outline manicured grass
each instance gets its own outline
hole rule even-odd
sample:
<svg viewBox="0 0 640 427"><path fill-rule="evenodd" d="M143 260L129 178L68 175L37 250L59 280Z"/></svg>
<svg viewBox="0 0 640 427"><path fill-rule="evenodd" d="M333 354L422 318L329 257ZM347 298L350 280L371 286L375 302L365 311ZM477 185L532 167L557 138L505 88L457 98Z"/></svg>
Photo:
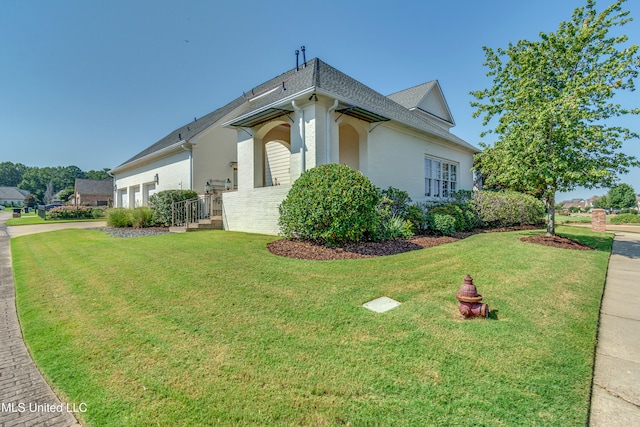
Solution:
<svg viewBox="0 0 640 427"><path fill-rule="evenodd" d="M10 226L28 225L39 224L60 223L67 222L86 222L105 221L105 218L93 219L80 219L50 220L44 220L35 213L24 214L24 212L20 218L12 218L7 221L5 225Z"/></svg>
<svg viewBox="0 0 640 427"><path fill-rule="evenodd" d="M612 237L577 228L558 227L560 233L598 247L598 251L570 251L520 242L517 238L537 232L485 233L452 244L383 258L320 262L287 259L271 255L264 247L274 237L230 232L203 232L125 239L111 238L98 231L70 230L12 239L18 310L28 348L56 390L71 402L87 404L87 412L80 415L83 422L91 426L198 425L248 426L339 425L498 425L584 425L586 421L599 308ZM491 319L462 320L454 296L468 273L493 311ZM385 294L404 303L388 313L377 314L360 307L365 302Z"/></svg>
<svg viewBox="0 0 640 427"><path fill-rule="evenodd" d="M590 213L589 215L581 214L572 214L568 215L556 215L555 220L557 224L568 223L591 223L592 219Z"/></svg>

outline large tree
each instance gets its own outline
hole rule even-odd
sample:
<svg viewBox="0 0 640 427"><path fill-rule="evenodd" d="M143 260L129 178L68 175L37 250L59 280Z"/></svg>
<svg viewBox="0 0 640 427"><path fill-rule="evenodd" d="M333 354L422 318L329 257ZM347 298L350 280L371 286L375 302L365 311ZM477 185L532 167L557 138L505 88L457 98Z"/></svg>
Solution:
<svg viewBox="0 0 640 427"><path fill-rule="evenodd" d="M635 190L628 184L624 183L613 187L609 190L607 197L609 202L610 207L618 209L633 208L637 205Z"/></svg>
<svg viewBox="0 0 640 427"><path fill-rule="evenodd" d="M26 169L27 169L25 165L19 163L15 164L6 161L0 163L0 186L4 186L15 187L22 181L22 177Z"/></svg>
<svg viewBox="0 0 640 427"><path fill-rule="evenodd" d="M611 100L617 91L634 89L633 79L637 77L640 64L637 45L628 45L626 35L612 35L608 32L631 21L628 11L622 11L623 0L617 1L600 13L595 12L595 0L588 0L586 6L575 9L571 20L560 24L557 32L541 33L538 41L523 40L496 50L484 47L489 76L493 78L493 87L471 93L476 99L471 105L476 108L474 117L483 116L485 126L497 117L497 126L484 134L495 133L498 137L493 146L482 144L484 150L476 157L478 169L488 185L529 192L543 199L548 211L547 235L555 235L554 204L556 191L570 191L578 187L612 186L618 174L627 172L630 167L640 165L636 158L620 152L623 141L639 137L635 133L623 127L609 125L613 117L640 113L638 109L626 109Z"/></svg>

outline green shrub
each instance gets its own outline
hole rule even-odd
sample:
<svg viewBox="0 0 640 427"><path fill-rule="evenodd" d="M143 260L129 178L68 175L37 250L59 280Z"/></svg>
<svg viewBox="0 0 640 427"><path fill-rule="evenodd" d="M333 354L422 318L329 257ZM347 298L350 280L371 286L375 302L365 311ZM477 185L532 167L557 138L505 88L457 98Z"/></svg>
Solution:
<svg viewBox="0 0 640 427"><path fill-rule="evenodd" d="M133 228L140 228L151 227L155 225L154 212L148 207L137 207L130 212L132 224Z"/></svg>
<svg viewBox="0 0 640 427"><path fill-rule="evenodd" d="M374 240L378 241L385 240L403 238L408 238L414 235L412 223L410 221L392 213L388 207L378 208L378 224L375 231Z"/></svg>
<svg viewBox="0 0 640 427"><path fill-rule="evenodd" d="M380 190L381 204L389 207L391 215L406 218L410 204L412 201L407 192L393 187L389 187L385 190Z"/></svg>
<svg viewBox="0 0 640 427"><path fill-rule="evenodd" d="M541 224L545 211L543 203L532 196L516 192L510 191L493 192L491 191L477 191L473 193L473 199L472 203L481 225L487 227L498 227L518 225Z"/></svg>
<svg viewBox="0 0 640 427"><path fill-rule="evenodd" d="M91 214L92 218L96 219L104 217L106 209L104 208L95 208L95 206L92 210Z"/></svg>
<svg viewBox="0 0 640 427"><path fill-rule="evenodd" d="M369 237L374 237L379 219L376 208L380 202L379 190L362 173L347 166L335 164L323 164L305 172L293 184L287 196L279 207L279 228L283 236L323 242L329 245L336 245L362 241Z"/></svg>
<svg viewBox="0 0 640 427"><path fill-rule="evenodd" d="M106 217L107 225L118 228L129 227L133 226L133 221L131 213L131 210L124 208L113 208L106 211Z"/></svg>
<svg viewBox="0 0 640 427"><path fill-rule="evenodd" d="M609 221L612 223L616 224L639 223L640 223L640 216L636 214L628 213L624 213L626 214L621 214L611 217Z"/></svg>
<svg viewBox="0 0 640 427"><path fill-rule="evenodd" d="M412 232L417 233L426 231L427 227L426 220L427 222L426 214L425 210L418 205L413 205L407 206L407 213L405 217L411 224L411 228Z"/></svg>
<svg viewBox="0 0 640 427"><path fill-rule="evenodd" d="M192 199L198 198L198 192L191 190L166 190L153 194L149 199L149 205L153 212L155 222L166 226L170 226L172 222L172 203Z"/></svg>
<svg viewBox="0 0 640 427"><path fill-rule="evenodd" d="M438 206L429 210L428 214L442 214L452 216L455 220L455 231L468 231L476 227L478 221L474 211L469 203L459 203L456 202Z"/></svg>
<svg viewBox="0 0 640 427"><path fill-rule="evenodd" d="M620 210L620 214L637 214L637 212L636 210L631 208L626 208L628 209L622 209Z"/></svg>
<svg viewBox="0 0 640 427"><path fill-rule="evenodd" d="M60 206L47 211L46 216L46 220L54 220L77 219L90 219L94 218L93 213L94 207L82 206L77 207L75 206Z"/></svg>
<svg viewBox="0 0 640 427"><path fill-rule="evenodd" d="M409 196L407 192L393 187L389 187L385 190L381 190L381 208L388 208L391 216L400 218L409 221L410 225L410 230L412 234L426 230L426 211L418 204L411 204L412 200Z"/></svg>
<svg viewBox="0 0 640 427"><path fill-rule="evenodd" d="M430 211L427 215L427 222L430 230L438 234L449 236L456 232L456 219L452 215L441 213L434 213Z"/></svg>

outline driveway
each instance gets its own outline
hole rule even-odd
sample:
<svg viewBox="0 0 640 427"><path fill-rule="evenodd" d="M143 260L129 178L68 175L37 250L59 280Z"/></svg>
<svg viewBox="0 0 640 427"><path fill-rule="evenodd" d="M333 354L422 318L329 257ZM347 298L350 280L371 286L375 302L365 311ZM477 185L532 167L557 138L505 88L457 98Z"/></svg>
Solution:
<svg viewBox="0 0 640 427"><path fill-rule="evenodd" d="M101 221L97 222L75 222L61 223L39 224L15 226L7 226L6 231L11 238L32 234L59 230L72 228L75 229L81 229L102 227L106 227L106 221ZM0 216L4 216L10 218L12 214L8 213L0 212Z"/></svg>

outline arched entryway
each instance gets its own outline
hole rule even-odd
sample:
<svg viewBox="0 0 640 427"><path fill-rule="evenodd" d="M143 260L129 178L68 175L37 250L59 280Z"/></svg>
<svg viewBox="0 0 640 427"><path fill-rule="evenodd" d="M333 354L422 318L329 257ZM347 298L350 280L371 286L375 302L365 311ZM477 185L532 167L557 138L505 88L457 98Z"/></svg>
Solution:
<svg viewBox="0 0 640 427"><path fill-rule="evenodd" d="M290 184L290 159L291 155L290 150L290 144L280 140L273 140L265 143L265 157L264 161L265 169L265 186L281 185L282 184Z"/></svg>
<svg viewBox="0 0 640 427"><path fill-rule="evenodd" d="M358 171L360 168L360 136L354 127L349 124L340 124L339 129L339 163L347 165Z"/></svg>
<svg viewBox="0 0 640 427"><path fill-rule="evenodd" d="M290 137L291 126L288 123L270 124L268 129L262 129L257 134L255 140L257 151L260 155L256 164L256 187L267 186L273 186L287 184L291 183L290 174L291 148Z"/></svg>

